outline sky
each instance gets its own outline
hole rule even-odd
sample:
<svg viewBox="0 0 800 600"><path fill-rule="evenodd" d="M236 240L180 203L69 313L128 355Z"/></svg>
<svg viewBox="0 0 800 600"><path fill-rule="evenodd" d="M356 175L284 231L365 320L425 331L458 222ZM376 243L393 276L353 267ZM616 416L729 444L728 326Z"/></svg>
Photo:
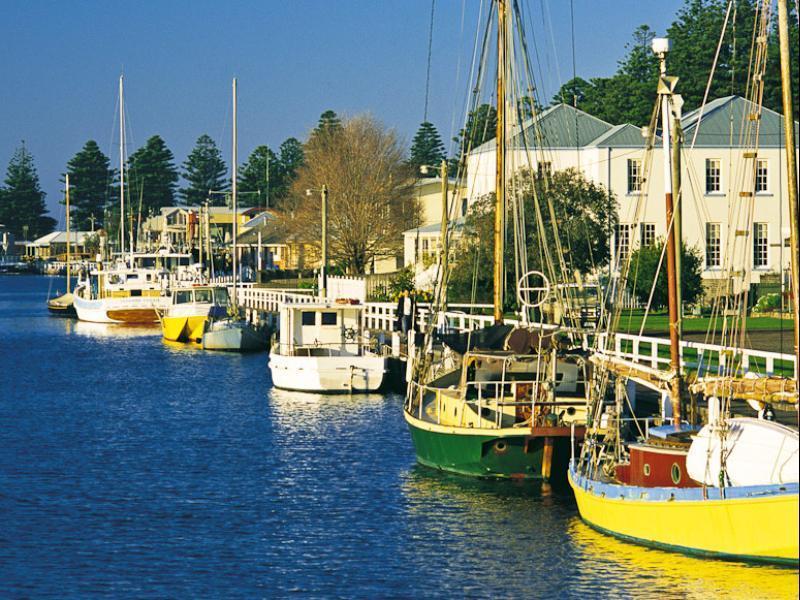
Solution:
<svg viewBox="0 0 800 600"><path fill-rule="evenodd" d="M431 0L141 0L137 2L74 0L56 2L41 0L0 0L0 167L3 177L10 157L23 140L33 155L52 216L63 222L60 178L69 159L93 138L113 163L119 163L116 112L119 74L124 73L129 155L155 133L163 136L180 166L200 135L208 134L218 143L229 165L231 142L231 78L239 81L239 157L242 162L254 147L265 143L275 150L290 135L304 140L322 112L331 108L344 117L367 112L394 129L409 143L424 115ZM448 143L463 122L472 52L480 11L487 0L435 0L428 116ZM576 74L585 78L612 75L636 26L646 24L662 35L683 3L679 0L573 0ZM537 72L540 95L546 102L573 73L570 0L523 0L540 68Z"/></svg>

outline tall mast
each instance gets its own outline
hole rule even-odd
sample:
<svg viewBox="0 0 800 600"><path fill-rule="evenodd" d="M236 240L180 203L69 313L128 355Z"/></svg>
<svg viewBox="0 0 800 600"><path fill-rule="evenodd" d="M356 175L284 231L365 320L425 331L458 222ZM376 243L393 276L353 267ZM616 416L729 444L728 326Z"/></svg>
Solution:
<svg viewBox="0 0 800 600"><path fill-rule="evenodd" d="M233 246L232 255L233 277L233 287L232 300L234 311L237 311L236 295L238 282L237 257L237 232L238 228L237 199L237 79L233 77L232 86L232 105L233 109L232 122L232 199L233 220L232 235Z"/></svg>
<svg viewBox="0 0 800 600"><path fill-rule="evenodd" d="M66 276L67 280L66 287L66 293L69 294L71 290L71 274L70 231L70 191L69 172L65 176L66 198L66 232L67 236L66 257Z"/></svg>
<svg viewBox="0 0 800 600"><path fill-rule="evenodd" d="M124 140L125 136L124 127L124 105L123 74L119 79L119 154L120 176L120 252L124 254L125 248L125 221L124 198L125 177L124 160Z"/></svg>
<svg viewBox="0 0 800 600"><path fill-rule="evenodd" d="M670 393L674 424L679 425L681 420L681 380L680 347L679 285L677 269L677 255L676 228L674 220L673 189L673 167L671 151L671 116L673 91L678 78L666 76L666 55L670 48L669 40L662 38L655 38L652 43L652 47L660 62L660 76L658 84L658 92L661 104L663 155L664 159L664 175L667 239L667 248L666 259L667 265L670 348L670 367L672 374Z"/></svg>
<svg viewBox="0 0 800 600"><path fill-rule="evenodd" d="M503 283L504 234L505 198L506 193L505 184L505 109L506 43L506 0L497 0L498 15L497 64L497 92L496 96L497 110L496 141L496 190L494 235L495 239L494 250L494 320L497 325L503 322Z"/></svg>
<svg viewBox="0 0 800 600"><path fill-rule="evenodd" d="M782 90L782 97L785 133L784 138L787 168L790 231L791 269L791 283L793 299L795 373L795 379L800 378L800 242L798 228L798 218L800 218L800 207L798 207L798 198L797 165L795 151L795 147L791 82L789 38L788 29L788 12L786 0L778 0L778 21Z"/></svg>

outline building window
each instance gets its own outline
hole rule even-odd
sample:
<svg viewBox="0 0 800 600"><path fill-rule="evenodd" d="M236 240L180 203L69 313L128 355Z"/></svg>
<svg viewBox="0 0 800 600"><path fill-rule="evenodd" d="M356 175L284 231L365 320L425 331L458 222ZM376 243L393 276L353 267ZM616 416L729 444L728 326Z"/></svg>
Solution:
<svg viewBox="0 0 800 600"><path fill-rule="evenodd" d="M769 191L768 186L768 161L765 159L759 159L756 163L755 193L766 193Z"/></svg>
<svg viewBox="0 0 800 600"><path fill-rule="evenodd" d="M468 209L468 202L467 198L463 198L461 201L461 216L464 217L466 216Z"/></svg>
<svg viewBox="0 0 800 600"><path fill-rule="evenodd" d="M706 194L721 193L721 161L718 159L706 159L705 166Z"/></svg>
<svg viewBox="0 0 800 600"><path fill-rule="evenodd" d="M552 163L550 162L542 161L537 164L537 174L540 179L551 176L552 171Z"/></svg>
<svg viewBox="0 0 800 600"><path fill-rule="evenodd" d="M721 238L720 233L721 229L719 223L706 223L706 250L705 263L706 269L717 268L721 267Z"/></svg>
<svg viewBox="0 0 800 600"><path fill-rule="evenodd" d="M641 159L627 159L627 194L638 193L642 191L642 163Z"/></svg>
<svg viewBox="0 0 800 600"><path fill-rule="evenodd" d="M640 243L642 247L652 247L655 242L655 223L640 223Z"/></svg>
<svg viewBox="0 0 800 600"><path fill-rule="evenodd" d="M616 230L616 248L617 264L619 268L628 257L630 250L630 230L631 226L628 224L618 224Z"/></svg>
<svg viewBox="0 0 800 600"><path fill-rule="evenodd" d="M768 223L754 223L753 250L753 262L754 268L764 268L768 267L769 242L768 235Z"/></svg>

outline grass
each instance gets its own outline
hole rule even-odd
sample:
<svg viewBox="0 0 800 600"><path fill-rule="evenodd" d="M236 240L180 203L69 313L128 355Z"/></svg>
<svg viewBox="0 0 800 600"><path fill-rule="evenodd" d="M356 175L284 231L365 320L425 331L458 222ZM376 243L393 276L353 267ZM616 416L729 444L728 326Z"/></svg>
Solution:
<svg viewBox="0 0 800 600"><path fill-rule="evenodd" d="M793 328L793 320L770 317L747 317L747 331L772 331L776 332L782 330L791 332ZM644 329L644 333L649 335L658 334L669 334L669 318L665 312L649 313ZM644 319L643 311L628 311L621 315L618 331L628 333L638 333ZM708 317L683 317L683 333L704 333L708 332L713 320ZM715 333L722 333L724 321L720 316L714 319ZM732 317L727 317L728 331L736 320Z"/></svg>

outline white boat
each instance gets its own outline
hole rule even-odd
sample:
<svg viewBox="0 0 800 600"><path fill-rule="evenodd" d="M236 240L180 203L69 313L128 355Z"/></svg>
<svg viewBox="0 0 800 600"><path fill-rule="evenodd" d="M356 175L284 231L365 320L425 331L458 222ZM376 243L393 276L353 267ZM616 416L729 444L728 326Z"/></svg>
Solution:
<svg viewBox="0 0 800 600"><path fill-rule="evenodd" d="M132 254L108 268L100 262L90 272L88 278L80 283L74 291L73 304L79 319L87 322L141 324L158 322L157 311L166 309L171 303L169 288L171 282L182 278L190 270L191 255L160 250L152 253L138 253Z"/></svg>
<svg viewBox="0 0 800 600"><path fill-rule="evenodd" d="M280 307L280 337L273 346L269 360L274 386L281 389L315 392L370 392L378 390L382 386L387 370L387 359L364 342L361 317L363 305L326 303L308 304L285 304Z"/></svg>

